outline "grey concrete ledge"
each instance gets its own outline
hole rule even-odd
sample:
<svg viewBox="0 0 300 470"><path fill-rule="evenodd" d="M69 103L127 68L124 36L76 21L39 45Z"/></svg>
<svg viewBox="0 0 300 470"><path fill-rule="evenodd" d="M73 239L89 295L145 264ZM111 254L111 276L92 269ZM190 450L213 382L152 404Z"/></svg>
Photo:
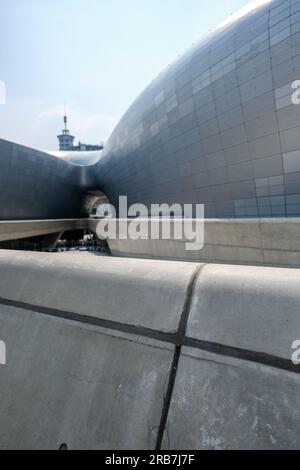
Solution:
<svg viewBox="0 0 300 470"><path fill-rule="evenodd" d="M225 219L219 220L205 219L205 242L202 250L189 252L185 249L186 240L115 240L109 239L108 244L113 255L117 257L125 257L200 262L227 263L269 266L300 267L300 218L265 218L261 219ZM0 221L0 241L7 241L80 229L88 229L95 232L99 219L85 219L39 220L29 221Z"/></svg>
<svg viewBox="0 0 300 470"><path fill-rule="evenodd" d="M147 261L93 256L89 257L73 255L72 253L59 253L53 254L0 250L0 297L44 307L115 321L168 332L177 331L183 309L187 290L197 266L193 263L184 264L184 270L181 263L166 261Z"/></svg>
<svg viewBox="0 0 300 470"><path fill-rule="evenodd" d="M107 257L85 256L69 253L38 253L4 250L0 250L0 299L43 309L57 311L129 325L164 333L176 333L180 327L188 298L188 305L186 336L191 339L268 354L283 359L291 359L291 345L300 326L300 271L296 269L188 263L166 261L130 259Z"/></svg>
<svg viewBox="0 0 300 470"><path fill-rule="evenodd" d="M20 252L1 250L0 255L0 332L7 346L7 365L1 369L0 380L1 397L0 416L4 431L0 437L0 448L57 448L64 441L72 448L111 448L118 449L155 448L161 434L163 447L172 449L251 448L295 448L300 438L298 396L300 392L300 369L292 364L292 342L300 338L300 271L296 269L227 266L75 255Z"/></svg>
<svg viewBox="0 0 300 470"><path fill-rule="evenodd" d="M294 218L278 219L228 219L216 220L206 219L204 226L204 246L202 250L194 251L186 251L185 246L186 241L172 240L108 240L111 252L115 256L133 257L142 258L170 259L183 261L198 262L226 263L268 266L300 267L300 218Z"/></svg>
<svg viewBox="0 0 300 470"><path fill-rule="evenodd" d="M47 220L32 220L10 221L0 221L0 241L5 241L16 240L39 236L62 232L88 228L88 223L86 219L51 219Z"/></svg>

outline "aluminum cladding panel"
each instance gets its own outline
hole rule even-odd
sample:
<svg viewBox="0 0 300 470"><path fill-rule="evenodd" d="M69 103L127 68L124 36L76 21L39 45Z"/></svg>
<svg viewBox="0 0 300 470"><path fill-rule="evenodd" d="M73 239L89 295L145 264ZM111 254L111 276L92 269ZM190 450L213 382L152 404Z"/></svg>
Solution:
<svg viewBox="0 0 300 470"><path fill-rule="evenodd" d="M112 203L117 204L118 195L128 195L129 203L204 203L207 217L271 217L300 215L300 144L300 107L292 103L292 82L300 78L300 0L279 0L263 2L245 14L232 15L230 20L222 23L158 76L137 99L121 120L112 135L97 166L99 186L106 192Z"/></svg>

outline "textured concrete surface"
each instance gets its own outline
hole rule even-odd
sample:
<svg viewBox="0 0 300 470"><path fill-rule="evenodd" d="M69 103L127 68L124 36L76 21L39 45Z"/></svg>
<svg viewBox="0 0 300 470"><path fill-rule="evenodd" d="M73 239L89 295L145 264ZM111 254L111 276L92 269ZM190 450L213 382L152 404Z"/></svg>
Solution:
<svg viewBox="0 0 300 470"><path fill-rule="evenodd" d="M300 333L299 327L300 315L299 307L300 303L300 271L290 269L262 268L238 266L204 265L195 287L191 307L187 329L188 336L201 340L268 354L287 359L291 358L291 345Z"/></svg>
<svg viewBox="0 0 300 470"><path fill-rule="evenodd" d="M300 410L298 400L300 384L299 375L283 372L272 368L222 356L207 353L184 347L181 357L177 374L174 392L165 433L164 449L213 450L244 450L299 449L300 425Z"/></svg>
<svg viewBox="0 0 300 470"><path fill-rule="evenodd" d="M32 312L0 306L0 323L1 339L6 341L7 349L7 365L0 368L0 422L1 428L0 449L58 449L63 442L71 449L150 449L154 446L164 400L164 385L170 369L172 360L172 346L153 340L144 340L86 326L54 318L48 318Z"/></svg>
<svg viewBox="0 0 300 470"><path fill-rule="evenodd" d="M90 316L169 332L175 331L178 327L186 298L186 292L193 275L197 268L197 264L187 263L182 270L182 264L165 261L145 262L141 260L130 260L108 257L94 258L72 256L72 254L57 253L53 254L44 253L17 252L6 250L0 250L0 297L11 299L39 306L44 306Z"/></svg>
<svg viewBox="0 0 300 470"><path fill-rule="evenodd" d="M273 266L283 266L300 267L300 218L283 218L261 219L206 219L204 229L205 236L203 249L199 251L187 251L185 246L186 240L179 241L175 240L108 240L111 253L115 256L139 258L174 260L181 261L249 264ZM0 241L15 240L25 238L81 229L90 230L96 234L98 219L83 219L36 220L10 221L0 221Z"/></svg>
<svg viewBox="0 0 300 470"><path fill-rule="evenodd" d="M30 220L0 221L0 241L6 241L23 239L51 234L59 233L69 231L84 229L88 229L88 219L65 219L49 220Z"/></svg>
<svg viewBox="0 0 300 470"><path fill-rule="evenodd" d="M205 219L204 228L204 244L203 249L194 251L186 251L186 240L160 240L108 240L111 253L115 256L177 260L195 262L205 262L276 266L283 266L300 267L300 218L295 218L255 218L251 219ZM90 227L96 229L96 221L90 220Z"/></svg>
<svg viewBox="0 0 300 470"><path fill-rule="evenodd" d="M292 269L229 266L72 255L2 251L0 255L0 340L5 341L7 349L6 366L0 366L0 448L57 448L64 442L71 448L138 449L144 448L189 449L294 449L299 446L300 434L299 419L300 367L292 364L292 342L299 339L300 325L300 271Z"/></svg>

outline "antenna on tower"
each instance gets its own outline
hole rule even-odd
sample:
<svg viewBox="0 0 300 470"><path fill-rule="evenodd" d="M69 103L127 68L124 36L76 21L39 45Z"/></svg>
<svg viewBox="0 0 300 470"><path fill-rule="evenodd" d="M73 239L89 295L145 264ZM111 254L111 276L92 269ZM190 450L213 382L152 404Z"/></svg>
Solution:
<svg viewBox="0 0 300 470"><path fill-rule="evenodd" d="M64 127L61 134L58 136L59 144L59 149L62 151L69 151L73 150L74 135L73 137L70 133L70 132L67 127L67 115L65 110L65 113L63 117Z"/></svg>
<svg viewBox="0 0 300 470"><path fill-rule="evenodd" d="M65 113L64 117L65 131L66 133L67 129L67 117Z"/></svg>

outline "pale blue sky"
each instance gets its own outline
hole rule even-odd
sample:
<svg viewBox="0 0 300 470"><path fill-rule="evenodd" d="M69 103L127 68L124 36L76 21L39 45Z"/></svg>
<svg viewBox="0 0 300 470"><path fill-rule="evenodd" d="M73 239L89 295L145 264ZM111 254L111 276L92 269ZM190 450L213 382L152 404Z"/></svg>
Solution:
<svg viewBox="0 0 300 470"><path fill-rule="evenodd" d="M62 126L62 116L65 106L69 115L69 126L77 138L94 143L107 139L115 124L134 99L159 72L202 35L230 14L247 4L248 0L217 0L210 2L206 0L0 0L0 79L6 83L7 105L0 105L0 137L34 147L55 150L57 146L56 136Z"/></svg>

